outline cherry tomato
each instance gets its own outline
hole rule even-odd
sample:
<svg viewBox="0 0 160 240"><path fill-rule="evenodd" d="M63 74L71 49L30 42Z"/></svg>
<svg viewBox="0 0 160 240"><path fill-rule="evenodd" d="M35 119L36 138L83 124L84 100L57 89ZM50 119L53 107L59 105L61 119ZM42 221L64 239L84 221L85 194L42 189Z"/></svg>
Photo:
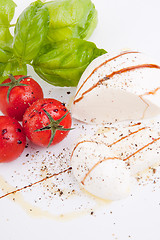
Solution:
<svg viewBox="0 0 160 240"><path fill-rule="evenodd" d="M29 106L38 99L43 98L43 93L42 89L38 83L33 79L31 77L20 75L14 76L9 74L9 78L3 81L0 85L0 109L4 115L6 115L16 119L19 121L22 121L24 113Z"/></svg>
<svg viewBox="0 0 160 240"><path fill-rule="evenodd" d="M46 146L48 146L56 144L64 139L67 135L69 130L71 130L71 122L72 124L71 116L64 104L54 99L40 99L33 103L26 111L23 118L23 125L27 138L37 145L45 147Z"/></svg>
<svg viewBox="0 0 160 240"><path fill-rule="evenodd" d="M22 126L18 123L18 121L7 116L0 116L0 162L8 162L13 160L19 157L23 151L25 147L26 141L26 137L23 130Z"/></svg>

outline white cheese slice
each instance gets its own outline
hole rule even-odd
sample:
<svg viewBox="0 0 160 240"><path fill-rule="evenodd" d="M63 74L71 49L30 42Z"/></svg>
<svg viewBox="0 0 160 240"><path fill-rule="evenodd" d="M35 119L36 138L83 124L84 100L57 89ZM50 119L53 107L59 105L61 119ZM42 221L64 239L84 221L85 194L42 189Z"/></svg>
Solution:
<svg viewBox="0 0 160 240"><path fill-rule="evenodd" d="M83 74L79 82L72 107L72 116L77 119L89 123L108 123L126 120L150 118L156 115L160 114L160 66L155 61L144 54L139 52L131 52L122 52L118 54L104 54L93 61L87 68Z"/></svg>
<svg viewBox="0 0 160 240"><path fill-rule="evenodd" d="M103 199L116 200L126 197L132 189L132 185L137 176L141 175L146 170L160 163L160 135L156 128L152 128L141 123L128 126L120 126L117 128L112 128L104 134L97 135L90 137L84 137L76 142L71 157L71 161L74 175L82 187L92 194Z"/></svg>

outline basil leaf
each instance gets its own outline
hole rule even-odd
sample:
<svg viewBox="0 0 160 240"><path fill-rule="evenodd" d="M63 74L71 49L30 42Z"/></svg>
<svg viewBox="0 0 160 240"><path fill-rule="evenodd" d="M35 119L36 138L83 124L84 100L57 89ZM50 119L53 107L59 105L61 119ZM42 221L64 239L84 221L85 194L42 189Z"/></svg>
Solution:
<svg viewBox="0 0 160 240"><path fill-rule="evenodd" d="M8 78L9 74L18 75L26 75L27 73L27 66L25 64L21 65L19 63L13 54L13 50L10 48L6 46L1 46L0 49L0 84L4 79Z"/></svg>
<svg viewBox="0 0 160 240"><path fill-rule="evenodd" d="M2 76L7 63L1 63L0 61L0 84L4 79Z"/></svg>
<svg viewBox="0 0 160 240"><path fill-rule="evenodd" d="M49 27L48 38L50 42L55 42L64 40L72 38L81 38L81 39L85 38L87 39L92 33L96 26L97 22L97 12L96 12L94 4L89 0L64 0L62 1L56 0L54 1L47 2L44 4L48 7L50 18L50 22Z"/></svg>
<svg viewBox="0 0 160 240"><path fill-rule="evenodd" d="M27 65L25 64L20 65L18 61L15 59L14 58L10 59L7 63L0 63L0 83L7 78L8 78L9 74L16 75L27 75Z"/></svg>
<svg viewBox="0 0 160 240"><path fill-rule="evenodd" d="M17 21L15 28L13 50L16 57L19 58L19 62L26 63L24 62L29 63L37 54L43 42L46 37L48 31L49 19L49 13L47 8L41 1L37 1L33 3L22 12Z"/></svg>
<svg viewBox="0 0 160 240"><path fill-rule="evenodd" d="M107 52L102 49L98 49L94 43L79 39L72 39L70 40L66 40L62 42L57 43L53 45L49 44L43 47L41 51L37 57L33 62L33 66L36 73L46 81L56 86L76 86L83 72L91 61L95 58Z"/></svg>
<svg viewBox="0 0 160 240"><path fill-rule="evenodd" d="M11 46L13 41L13 37L10 32L9 29L9 28L0 27L0 45L4 45L12 47Z"/></svg>
<svg viewBox="0 0 160 240"><path fill-rule="evenodd" d="M7 63L10 58L12 57L13 53L11 48L5 46L1 46L0 49L0 63Z"/></svg>
<svg viewBox="0 0 160 240"><path fill-rule="evenodd" d="M10 48L5 46L1 46L0 49L0 83L3 79L2 76L6 66L7 66L8 60L12 57L12 53L13 54L11 49Z"/></svg>
<svg viewBox="0 0 160 240"><path fill-rule="evenodd" d="M78 33L81 39L88 39L92 34L94 29L96 28L98 20L97 17L97 11L95 10L95 6L92 4L91 8L86 20L82 21L80 25L79 23L78 29Z"/></svg>
<svg viewBox="0 0 160 240"><path fill-rule="evenodd" d="M10 27L10 23L14 15L16 4L11 0L1 0L0 3L0 26Z"/></svg>
<svg viewBox="0 0 160 240"><path fill-rule="evenodd" d="M16 4L11 0L1 0L0 3L0 44L10 45L11 46L13 38L9 30L10 24L11 21L14 15Z"/></svg>

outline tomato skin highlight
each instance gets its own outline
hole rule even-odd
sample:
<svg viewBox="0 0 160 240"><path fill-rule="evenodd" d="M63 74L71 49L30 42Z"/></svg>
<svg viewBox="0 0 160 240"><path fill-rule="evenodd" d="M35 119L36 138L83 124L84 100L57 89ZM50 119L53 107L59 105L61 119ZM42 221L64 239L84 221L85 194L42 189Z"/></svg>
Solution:
<svg viewBox="0 0 160 240"><path fill-rule="evenodd" d="M14 118L19 121L22 121L24 113L29 106L38 99L44 98L43 97L43 92L41 87L35 80L30 77L28 77L21 80L20 83L25 84L27 84L27 86L15 86L11 91L9 97L9 103L7 100L7 94L9 87L7 86L0 86L0 109L3 114L12 117L10 118ZM6 79L1 83L3 84L11 82L10 78ZM18 75L13 77L17 80L22 77L25 77L22 75Z"/></svg>
<svg viewBox="0 0 160 240"><path fill-rule="evenodd" d="M50 141L51 135L51 130L49 130L34 132L38 129L40 129L50 124L49 118L48 117L44 111L44 109L50 114L55 121L59 119L63 116L68 112L68 113L65 118L61 121L59 125L63 126L65 128L70 128L72 123L71 115L70 114L64 104L54 99L48 98L44 98L46 99L42 99L38 100L31 105L26 111L23 117L23 127L26 135L30 141L39 146L46 147L47 147ZM56 130L56 132L53 140L51 144L52 145L54 145L58 143L64 139L67 135L69 131L66 131Z"/></svg>
<svg viewBox="0 0 160 240"><path fill-rule="evenodd" d="M20 156L23 151L25 147L26 141L26 137L24 131L22 127L18 122L18 121L7 116L0 116L0 162L9 162L16 159Z"/></svg>

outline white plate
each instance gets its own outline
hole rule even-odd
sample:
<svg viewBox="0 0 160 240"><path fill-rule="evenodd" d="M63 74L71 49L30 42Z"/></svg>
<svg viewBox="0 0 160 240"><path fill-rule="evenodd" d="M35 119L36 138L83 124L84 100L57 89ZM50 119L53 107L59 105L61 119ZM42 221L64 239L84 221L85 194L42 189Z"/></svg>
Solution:
<svg viewBox="0 0 160 240"><path fill-rule="evenodd" d="M8 197L0 199L0 239L7 240L22 240L34 239L38 240L47 239L57 239L62 240L66 239L75 240L85 239L130 240L143 240L160 239L159 221L160 211L160 181L158 177L160 171L156 171L158 172L150 179L148 183L144 181L131 196L123 200L115 202L106 202L97 199L80 190L77 183L72 174L67 172L42 182ZM160 16L159 14L160 4L159 0L148 1L150 0L133 1L121 0L93 0L98 11L99 21L98 25L90 40L96 43L98 47L106 49L108 52L125 49L136 49L149 54L160 62L160 33L159 28ZM94 131L93 126L89 127L74 120L73 125L76 129L70 132L67 138L61 143L48 149L39 148L29 143L22 156L13 162L6 164L0 164L0 196L4 194L8 191L14 191L15 187L20 188L28 185L44 178L47 173L51 175L69 167L70 163L69 159L74 139L82 133L88 131ZM57 99L70 105L76 88L58 88L50 85L43 81L29 67L29 75L38 80L44 90L45 97L52 97ZM17 7L13 23L20 13L33 0L15 0Z"/></svg>

